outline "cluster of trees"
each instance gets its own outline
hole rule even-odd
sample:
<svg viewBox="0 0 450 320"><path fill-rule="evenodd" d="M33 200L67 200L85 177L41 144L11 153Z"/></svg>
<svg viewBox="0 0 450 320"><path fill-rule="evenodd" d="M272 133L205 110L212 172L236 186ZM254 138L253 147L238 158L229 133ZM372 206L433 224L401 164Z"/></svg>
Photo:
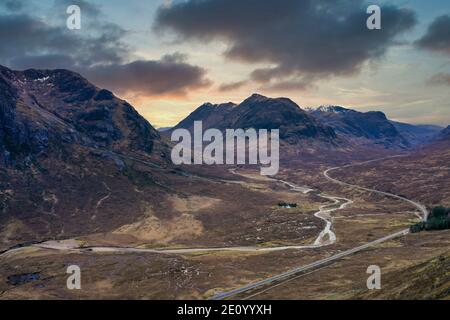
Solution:
<svg viewBox="0 0 450 320"><path fill-rule="evenodd" d="M278 205L279 207L286 208L296 208L297 206L297 204L295 203L291 203L279 202Z"/></svg>
<svg viewBox="0 0 450 320"><path fill-rule="evenodd" d="M429 231L430 230L439 230L450 229L450 209L442 206L438 206L433 209L428 218L427 221L424 221L411 226L411 232L414 233L419 232L425 230Z"/></svg>

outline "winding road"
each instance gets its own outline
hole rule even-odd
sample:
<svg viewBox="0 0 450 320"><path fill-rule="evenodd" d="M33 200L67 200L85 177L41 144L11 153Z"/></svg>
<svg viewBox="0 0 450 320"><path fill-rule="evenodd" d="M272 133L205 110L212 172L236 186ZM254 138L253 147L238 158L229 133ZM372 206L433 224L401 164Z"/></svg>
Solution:
<svg viewBox="0 0 450 320"><path fill-rule="evenodd" d="M264 292L271 288L270 286L278 285L281 283L307 271L314 270L320 267L323 267L337 260L374 246L386 241L394 239L398 237L406 235L409 233L409 229L406 229L385 237L351 249L345 251L321 260L316 261L310 264L293 269L286 272L239 288L226 292L220 293L212 297L211 300L223 300L234 296L252 291L264 287ZM253 294L252 297L257 295Z"/></svg>
<svg viewBox="0 0 450 320"><path fill-rule="evenodd" d="M287 250L313 249L333 244L336 240L336 236L331 229L332 225L331 213L337 210L343 209L354 201L348 199L321 194L317 195L332 202L321 206L318 211L314 214L316 217L325 221L325 226L312 245L296 245L269 247L255 246L220 247L198 248L162 249L154 249L127 247L109 246L103 246L81 247L79 243L73 239L58 241L48 241L12 249L0 254L0 257L31 247L63 251L107 253L147 253L170 254L189 254L196 253L225 251L242 252L271 252ZM276 180L291 187L291 190L297 192L308 193L315 190L297 186L291 183L280 180ZM227 182L225 179L220 181ZM235 181L230 182L235 183Z"/></svg>
<svg viewBox="0 0 450 320"><path fill-rule="evenodd" d="M324 176L329 180L336 183L346 186L365 191L381 194L390 197L405 201L417 208L423 215L418 214L417 216L423 220L427 220L429 212L425 206L419 203L398 195L369 188L363 187L356 185L347 183L336 179L329 176L329 173L334 170L342 168L347 168L351 166L356 166L354 165L347 165L347 166L331 168L323 172ZM355 165L361 165L369 163L376 161L377 160L372 160L357 164ZM382 158L385 159L394 158L390 157L388 158ZM399 157L398 155L394 157Z"/></svg>
<svg viewBox="0 0 450 320"><path fill-rule="evenodd" d="M405 229L400 231L357 247L344 251L332 256L319 260L307 265L298 267L275 276L234 289L230 291L220 293L212 297L211 300L222 300L234 297L240 294L249 293L251 294L245 298L251 298L270 289L310 271L312 272L328 265L338 260L390 240L409 234L409 229ZM323 174L327 179L335 183L361 190L380 194L407 202L417 208L422 214L421 219L426 220L429 213L425 206L419 203L397 195L351 184L333 178L329 175L331 171L343 168L362 165L370 163L405 156L403 155L386 157L340 167L336 167L325 170Z"/></svg>
<svg viewBox="0 0 450 320"><path fill-rule="evenodd" d="M330 245L336 241L336 236L332 230L332 220L331 213L337 210L342 210L354 201L349 199L318 193L318 196L333 202L320 206L319 211L315 212L314 216L324 221L325 223L324 229L320 232L315 241L309 245L294 245L267 247L259 246L214 247L202 248L159 249L111 246L101 246L81 247L79 243L73 239L69 239L60 241L47 241L17 248L13 248L2 253L0 257L32 247L62 251L106 253L146 253L169 254L184 254L233 251L234 252L273 252L287 250L291 250L312 249ZM290 187L292 191L305 194L315 191L312 189L298 186L290 182L272 178L268 178L284 184ZM136 161L142 164L156 167L158 166L150 162L131 157L126 157L130 160ZM229 183L244 183L239 181L219 180L207 179L214 182ZM186 175L191 177L205 179L205 178L186 173ZM114 154L121 157L125 156L114 152ZM232 169L233 174L240 175ZM103 197L99 203L104 200Z"/></svg>
<svg viewBox="0 0 450 320"><path fill-rule="evenodd" d="M245 247L190 248L170 249L152 249L125 247L100 246L88 247L81 247L75 240L71 239L63 241L49 241L11 249L0 254L1 257L32 247L64 251L81 252L138 253L183 254L222 251L255 252L270 252L286 250L312 249L332 244L336 241L336 236L332 230L332 220L331 213L337 210L342 210L354 201L350 199L322 194L317 195L334 203L322 205L314 215L327 223L312 245L265 247L251 246ZM270 289L270 286L278 285L281 283L307 271L314 270L327 265L337 260L374 246L386 241L408 234L410 230L406 229L376 240L304 266L299 267L272 277L226 292L215 295L212 299L218 300L230 298L234 296L261 288ZM395 156L384 158L371 160L365 162L327 169L323 173L324 177L330 181L349 187L357 189L380 194L407 202L417 208L422 214L421 218L425 220L428 216L427 208L419 203L397 195L351 184L338 180L330 176L330 172L341 168L345 168L393 158L401 156ZM308 188L296 186L295 184L281 180L276 180L287 185L294 191L305 193L313 192L314 190ZM145 161L137 159L132 159L145 164L150 164ZM227 182L222 179L221 182Z"/></svg>

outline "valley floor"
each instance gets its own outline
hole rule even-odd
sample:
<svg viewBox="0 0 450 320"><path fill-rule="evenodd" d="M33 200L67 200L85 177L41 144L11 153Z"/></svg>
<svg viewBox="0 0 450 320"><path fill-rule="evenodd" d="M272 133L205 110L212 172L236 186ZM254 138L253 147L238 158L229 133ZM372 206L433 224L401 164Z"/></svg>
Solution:
<svg viewBox="0 0 450 320"><path fill-rule="evenodd" d="M348 206L335 207L329 218L336 241L329 234L321 245L310 247L327 224L313 216L320 206L333 204L312 192L297 192L279 182L255 178L251 171L239 170L244 176L233 182L240 188L250 190L267 201L263 210L267 212L267 219L255 221L255 226L242 229L237 225L235 230L224 236L217 227L208 229L208 221L199 212L211 211L220 214L226 213L226 207L233 208L233 204L214 198L202 198L172 199L185 218L166 225L150 216L132 225L124 226L112 233L85 236L75 239L75 245L69 241L68 250L30 246L0 256L0 299L106 299L207 299L221 292L246 285L319 260L408 228L417 219L417 208L404 201L329 181L321 175L323 167L314 171L282 172L281 177L286 181L293 181L296 185L318 190L323 194L352 199ZM450 235L447 230L409 235L383 243L337 261L325 267L276 285L240 295L235 298L272 299L351 299L368 298L419 299L426 298L447 299L450 285L448 262ZM287 250L239 250L235 251L211 250L152 252L165 242L165 250L178 250L182 248L205 248L216 234L220 240L212 246L252 246L256 248L274 248L282 246L306 246ZM371 292L366 287L368 265L378 265L382 271L382 290ZM68 265L79 265L82 271L82 290L69 291L66 287ZM82 249L93 246L142 248L140 252L105 250L90 251ZM145 235L160 229L166 230L159 235L160 243L145 242ZM300 207L288 209L277 208L276 199L299 203ZM183 230L189 226L190 234L178 234L175 242L167 238L172 233L181 232L178 226ZM261 209L261 203L255 204L255 212Z"/></svg>

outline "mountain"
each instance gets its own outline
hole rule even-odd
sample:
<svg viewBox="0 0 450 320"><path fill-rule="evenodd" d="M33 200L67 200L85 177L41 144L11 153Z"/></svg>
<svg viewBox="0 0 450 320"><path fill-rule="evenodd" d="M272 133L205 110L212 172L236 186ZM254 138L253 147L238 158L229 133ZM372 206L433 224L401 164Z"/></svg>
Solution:
<svg viewBox="0 0 450 320"><path fill-rule="evenodd" d="M104 148L119 151L131 151L145 153L152 153L154 141L159 139L159 133L127 103L114 97L111 92L97 88L77 74L66 70L27 70L23 72L12 71L3 67L0 70L0 114L2 120L0 124L0 160L13 163L20 158L29 158L51 152L60 152L67 147L77 145L95 148Z"/></svg>
<svg viewBox="0 0 450 320"><path fill-rule="evenodd" d="M319 141L335 143L336 135L332 128L324 125L317 121L292 101L286 98L269 98L258 94L254 94L238 105L230 103L215 105L207 103L198 108L186 118L177 125L173 129L182 128L192 130L194 121L203 121L203 129L216 128L220 130L231 129L246 129L250 128L259 129L280 129L280 138L287 143L294 144L302 141L314 139Z"/></svg>
<svg viewBox="0 0 450 320"><path fill-rule="evenodd" d="M433 125L416 125L404 123L394 121L390 121L405 139L406 138L412 146L416 146L425 144L431 141L443 128L439 126Z"/></svg>
<svg viewBox="0 0 450 320"><path fill-rule="evenodd" d="M227 115L237 106L233 103L229 102L229 103L220 104L216 104L206 103L202 105L192 112L188 117L183 120L172 129L173 130L181 128L186 129L192 131L194 126L194 121L203 121L203 128L215 128L227 121Z"/></svg>
<svg viewBox="0 0 450 320"><path fill-rule="evenodd" d="M389 121L384 113L375 111L365 112L361 112L339 106L322 106L316 109L308 109L309 114L328 126L332 127L337 134L342 136L351 141L356 141L357 143L365 145L372 144L378 145L388 149L392 148L405 149L410 147L410 143L406 139L393 124Z"/></svg>
<svg viewBox="0 0 450 320"><path fill-rule="evenodd" d="M130 159L138 158L155 164L155 167L169 165L166 156L168 147L157 131L128 103L115 97L111 92L96 87L76 73L66 70L37 70L15 71L0 66L0 243L11 244L57 236L64 237L108 230L131 222L145 214L145 206L158 205L156 199L167 192L157 180L157 172L139 169Z"/></svg>
<svg viewBox="0 0 450 320"><path fill-rule="evenodd" d="M440 140L450 141L450 125L444 129L437 135L437 139Z"/></svg>

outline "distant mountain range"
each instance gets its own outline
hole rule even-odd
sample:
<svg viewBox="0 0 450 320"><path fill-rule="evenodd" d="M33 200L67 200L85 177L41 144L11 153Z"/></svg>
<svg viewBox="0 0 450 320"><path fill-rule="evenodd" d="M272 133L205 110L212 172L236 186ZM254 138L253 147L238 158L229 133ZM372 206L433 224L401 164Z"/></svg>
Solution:
<svg viewBox="0 0 450 320"><path fill-rule="evenodd" d="M192 130L194 121L203 121L204 129L211 128L216 128L221 130L230 129L246 128L265 129L280 129L280 138L291 144L298 143L305 139L313 139L325 142L334 143L336 139L336 134L332 128L319 122L291 100L286 98L280 98L274 99L265 97L261 95L255 94L250 97L238 105L231 103L221 104L217 105L207 104L202 105L172 129L183 128Z"/></svg>
<svg viewBox="0 0 450 320"><path fill-rule="evenodd" d="M415 125L396 122L388 119L384 113L378 111L362 112L338 106L323 106L313 109L309 108L305 110L287 98L270 98L255 94L239 104L229 103L213 105L209 103L203 104L173 128L165 131L169 133L174 129L181 128L192 130L194 121L203 121L204 128L216 128L224 130L226 128L265 128L270 129L279 128L281 139L290 144L296 144L314 141L318 141L339 147L358 146L370 147L371 145L387 149L407 149L433 141L442 129L438 126L428 125Z"/></svg>
<svg viewBox="0 0 450 320"><path fill-rule="evenodd" d="M416 146L425 144L433 141L443 128L439 126L433 125L415 125L404 123L392 121L391 122L396 128L403 137L408 141L411 146Z"/></svg>

